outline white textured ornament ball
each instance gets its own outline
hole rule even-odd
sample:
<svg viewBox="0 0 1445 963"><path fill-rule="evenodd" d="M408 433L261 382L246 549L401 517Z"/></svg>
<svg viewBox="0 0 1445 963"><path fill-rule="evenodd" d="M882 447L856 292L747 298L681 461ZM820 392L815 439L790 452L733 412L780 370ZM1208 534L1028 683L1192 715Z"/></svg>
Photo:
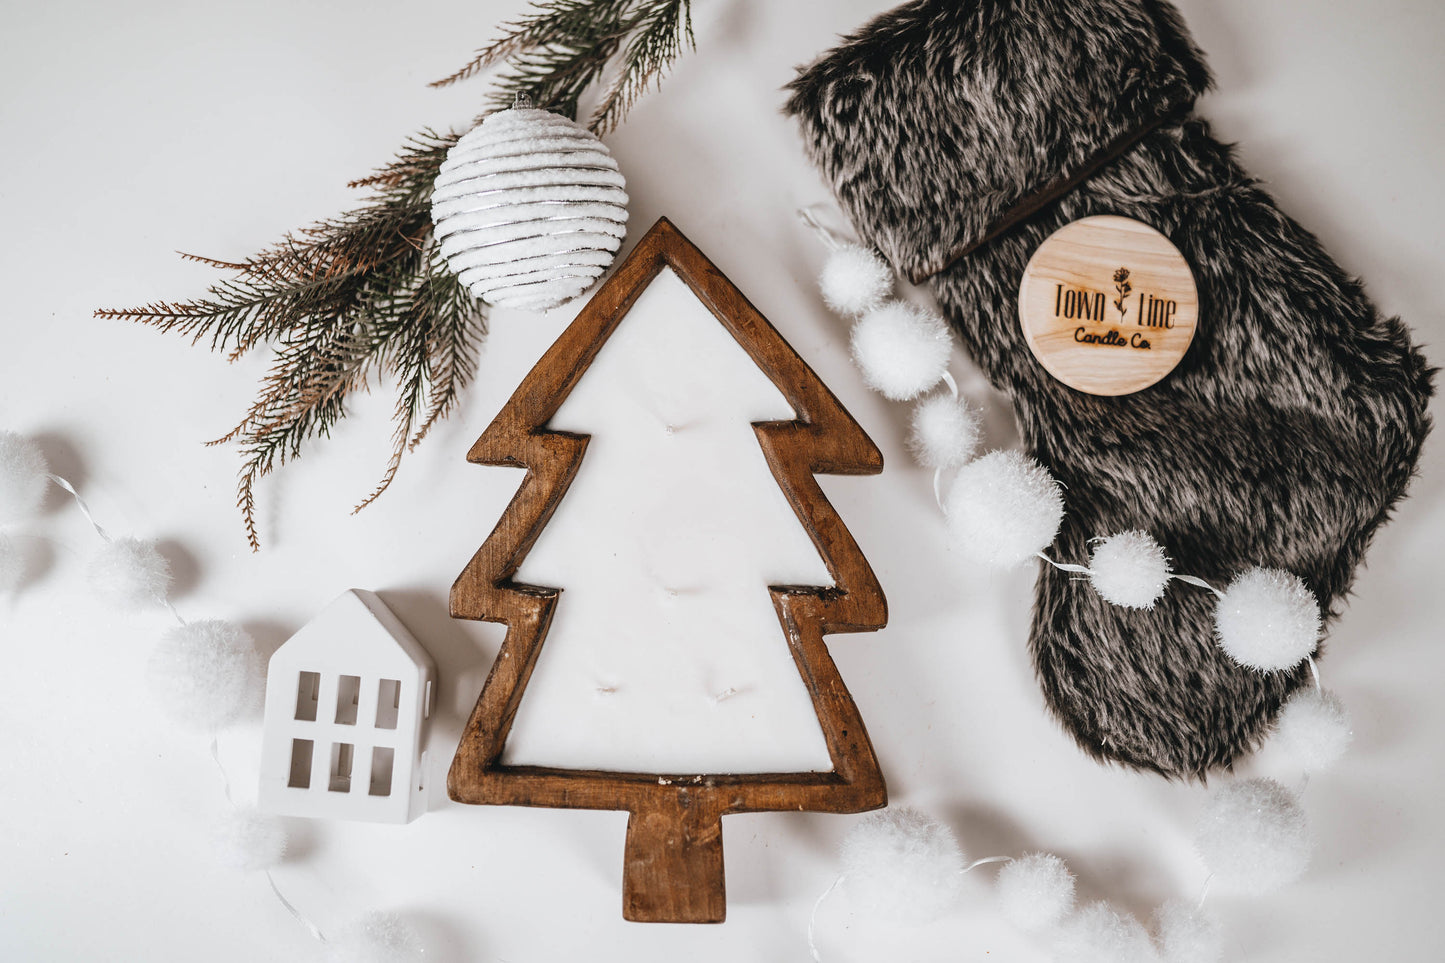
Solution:
<svg viewBox="0 0 1445 963"><path fill-rule="evenodd" d="M586 128L561 115L528 107L516 107L492 114L454 144L440 168L431 201L436 238L452 271L473 296L498 306L542 310L562 304L586 291L612 262L624 236L628 217L625 181L608 149Z"/></svg>
<svg viewBox="0 0 1445 963"><path fill-rule="evenodd" d="M1106 902L1099 901L1084 907L1063 926L1054 945L1054 963L1158 963L1159 956L1147 931L1132 915L1120 912Z"/></svg>
<svg viewBox="0 0 1445 963"><path fill-rule="evenodd" d="M949 530L956 546L971 559L999 568L1011 568L1046 548L1055 538L1065 512L1061 490L1056 480L1036 461L1017 451L994 451L961 468L944 501Z"/></svg>
<svg viewBox="0 0 1445 963"><path fill-rule="evenodd" d="M1210 871L1242 893L1263 894L1299 878L1307 867L1313 844L1304 811L1295 795L1274 780L1254 777L1224 785L1212 794L1200 817L1194 842Z"/></svg>
<svg viewBox="0 0 1445 963"><path fill-rule="evenodd" d="M978 414L966 402L947 393L933 395L919 401L913 412L908 445L920 465L929 468L950 468L967 463L975 454L981 439L981 426Z"/></svg>
<svg viewBox="0 0 1445 963"><path fill-rule="evenodd" d="M37 445L29 439L10 431L0 431L0 521L8 521L32 516L38 513L44 500L49 470L45 457Z"/></svg>
<svg viewBox="0 0 1445 963"><path fill-rule="evenodd" d="M264 870L276 865L284 857L287 846L287 835L284 822L277 817L262 813L253 808L247 807L226 814L217 824L213 832L213 841L219 861L224 865L244 871Z"/></svg>
<svg viewBox="0 0 1445 963"><path fill-rule="evenodd" d="M123 537L107 540L92 556L87 567L87 576L91 585L103 599L122 608L138 609L163 603L171 584L171 575L168 562L159 552L154 541Z"/></svg>
<svg viewBox="0 0 1445 963"><path fill-rule="evenodd" d="M1089 565L1091 583L1100 596L1112 604L1130 608L1151 609L1166 588L1171 572L1170 563L1163 548L1146 532L1135 530L1111 535L1101 540L1094 548Z"/></svg>
<svg viewBox="0 0 1445 963"><path fill-rule="evenodd" d="M25 554L15 542L4 535L0 533L0 593L12 591L18 587L25 575L26 563Z"/></svg>
<svg viewBox="0 0 1445 963"><path fill-rule="evenodd" d="M392 913L373 912L364 915L349 925L327 935L324 957L329 963L417 963L424 958L425 946L415 928L399 915Z"/></svg>
<svg viewBox="0 0 1445 963"><path fill-rule="evenodd" d="M1219 644L1230 657L1242 665L1264 671L1271 671L1291 668L1313 653L1318 643L1321 621L1319 605L1314 595L1297 576L1285 571L1255 567L1241 574L1225 590L1216 610L1216 631Z"/></svg>
<svg viewBox="0 0 1445 963"><path fill-rule="evenodd" d="M846 835L840 847L845 890L859 909L885 919L916 924L931 922L954 908L959 897L965 856L952 832L939 821L910 808L891 808L868 814Z"/></svg>
<svg viewBox="0 0 1445 963"><path fill-rule="evenodd" d="M829 254L819 277L820 289L826 304L835 312L850 317L859 316L878 308L892 292L894 281L893 272L878 254L868 248L849 243L841 246Z"/></svg>
<svg viewBox="0 0 1445 963"><path fill-rule="evenodd" d="M1219 919L1197 905L1181 900L1171 900L1162 905L1156 912L1154 921L1156 938L1162 963L1218 963L1223 957L1223 931Z"/></svg>
<svg viewBox="0 0 1445 963"><path fill-rule="evenodd" d="M1075 882L1064 861L1055 855L1044 853L1033 853L1007 862L999 871L996 882L996 892L1001 912L1005 919L1020 929L1031 932L1045 930L1057 925L1072 911L1075 901Z"/></svg>
<svg viewBox="0 0 1445 963"><path fill-rule="evenodd" d="M1332 692L1307 688L1296 691L1284 704L1277 718L1271 743L1307 771L1316 772L1327 770L1343 756L1353 738L1349 717L1342 701Z"/></svg>
<svg viewBox="0 0 1445 963"><path fill-rule="evenodd" d="M262 660L251 637L237 625L223 620L205 620L185 624L169 631L156 646L149 661L149 680L153 694L170 717L183 724L201 730L214 730L232 722L248 708L259 703L264 684Z"/></svg>
<svg viewBox="0 0 1445 963"><path fill-rule="evenodd" d="M894 401L909 401L938 384L946 372L953 343L946 322L936 313L899 301L891 301L868 313L853 326L850 345L853 357L867 386Z"/></svg>

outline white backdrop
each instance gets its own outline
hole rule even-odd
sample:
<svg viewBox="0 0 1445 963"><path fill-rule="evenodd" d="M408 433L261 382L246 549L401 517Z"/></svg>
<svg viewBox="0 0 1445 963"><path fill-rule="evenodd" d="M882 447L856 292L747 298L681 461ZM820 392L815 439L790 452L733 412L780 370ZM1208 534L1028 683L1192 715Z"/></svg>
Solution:
<svg viewBox="0 0 1445 963"><path fill-rule="evenodd" d="M382 472L390 434L385 390L353 405L351 418L261 489L263 553L248 553L232 502L236 452L201 446L239 419L266 361L235 364L139 325L91 319L92 309L198 295L218 274L174 257L175 248L233 259L356 201L343 183L381 163L412 129L465 123L484 92L477 82L438 93L423 85L460 65L521 2L57 2L7 5L0 42L0 320L0 425L39 437L56 470L78 482L104 525L161 541L179 577L174 601L185 616L236 618L270 651L345 587L375 588L436 657L442 676L431 813L407 827L297 823L292 856L275 877L295 906L326 930L368 909L399 910L421 927L435 960L802 960L811 905L837 874L836 843L857 817L787 814L727 817L728 923L712 927L638 926L619 918L623 814L466 807L446 801L439 779L501 637L496 627L448 620L445 592L515 489L517 473L467 466L464 451L572 314L493 313L490 338L464 409L430 436L375 507L349 515ZM902 450L905 410L869 394L849 365L842 326L819 305L813 280L823 253L792 212L828 197L779 108L791 71L885 6L870 0L698 0L698 47L610 140L633 194L631 243L661 213L672 217L777 325L885 450L884 476L822 481L889 592L892 624L879 634L835 637L831 646L879 750L894 803L919 806L947 820L975 857L1049 848L1070 860L1084 898L1110 898L1142 916L1167 897L1197 895L1205 873L1189 846L1189 828L1206 791L1092 764L1045 714L1024 650L1032 574L986 575L949 556L925 476ZM239 960L304 958L314 944L259 877L217 867L206 834L228 803L205 739L168 726L144 687L144 662L166 616L115 614L92 601L79 574L96 538L70 504L55 496L42 519L7 529L37 556L38 574L0 613L0 960ZM1432 0L1341 0L1328 4L1190 0L1180 3L1220 82L1200 106L1286 206L1428 346L1441 339L1445 200L1437 174L1445 139L1444 8ZM1445 537L1445 460L1433 443L1411 497L1376 541L1350 610L1334 628L1322 671L1354 712L1357 744L1340 768L1311 782L1303 798L1320 840L1313 868L1299 885L1258 901L1212 892L1234 961L1434 959L1445 954L1445 920L1437 909L1445 842L1441 819L1445 596L1438 548ZM1044 948L993 918L984 868L971 877L956 915L919 930L872 925L835 894L817 918L824 960L1045 960ZM223 733L219 754L238 800L254 795L258 720ZM1007 412L994 400L992 444L1010 444Z"/></svg>

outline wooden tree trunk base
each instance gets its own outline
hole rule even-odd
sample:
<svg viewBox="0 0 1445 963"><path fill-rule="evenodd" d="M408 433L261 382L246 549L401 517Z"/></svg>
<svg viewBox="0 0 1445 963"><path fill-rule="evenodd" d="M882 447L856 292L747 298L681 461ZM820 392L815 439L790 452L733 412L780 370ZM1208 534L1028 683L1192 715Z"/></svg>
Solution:
<svg viewBox="0 0 1445 963"><path fill-rule="evenodd" d="M640 922L711 923L725 920L726 908L721 813L696 796L681 788L677 794L658 800L658 805L632 812L627 826L623 882L624 919Z"/></svg>

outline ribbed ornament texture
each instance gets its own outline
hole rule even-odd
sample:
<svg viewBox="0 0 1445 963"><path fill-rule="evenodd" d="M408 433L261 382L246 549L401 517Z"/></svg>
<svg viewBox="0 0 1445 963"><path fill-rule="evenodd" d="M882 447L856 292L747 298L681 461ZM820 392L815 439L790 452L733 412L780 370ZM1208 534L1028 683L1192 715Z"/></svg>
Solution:
<svg viewBox="0 0 1445 963"><path fill-rule="evenodd" d="M431 201L435 235L452 271L474 296L497 306L542 310L562 304L587 290L613 261L626 231L628 195L618 165L601 141L583 126L550 111L517 106L491 115L453 145L440 169Z"/></svg>

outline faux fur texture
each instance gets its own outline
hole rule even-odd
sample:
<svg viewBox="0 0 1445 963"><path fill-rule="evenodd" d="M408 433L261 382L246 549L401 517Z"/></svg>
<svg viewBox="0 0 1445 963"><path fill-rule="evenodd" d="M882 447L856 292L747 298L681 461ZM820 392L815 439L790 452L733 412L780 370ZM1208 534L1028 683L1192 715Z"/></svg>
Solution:
<svg viewBox="0 0 1445 963"><path fill-rule="evenodd" d="M1335 616L1370 539L1406 488L1430 425L1426 410L1433 375L1398 319L1383 317L1308 231L1283 214L1199 119L1160 124L1043 209L932 277L928 284L984 374L1012 398L1025 445L1065 485L1066 518L1050 554L1062 561L1087 564L1090 538L1138 528L1154 535L1182 571L1222 586L1252 564L1295 572ZM811 152L865 241L877 245L901 272L941 262L985 236L1000 214L1048 183L1066 179L1133 129L1148 129L1209 83L1207 70L1171 6L1145 0L920 0L884 15L798 76L789 103ZM1048 706L1092 755L1173 776L1203 776L1255 747L1286 697L1309 678L1307 666L1267 675L1233 664L1213 639L1213 596L1175 583L1149 611L1114 607L1069 573L1041 569L1029 645ZM1193 269L1201 300L1199 325L1188 353L1171 375L1143 392L1114 398L1082 394L1053 379L1030 354L1019 327L1016 296L1027 259L1049 234L1077 218L1115 213L1151 224L1174 242Z"/></svg>
<svg viewBox="0 0 1445 963"><path fill-rule="evenodd" d="M982 241L1003 215L1038 188L1080 174L1101 154L1149 124L1183 112L1210 82L1208 70L1171 6L1134 0L916 0L878 18L813 65L794 82L788 110L801 118L812 155L861 231L900 272L916 282Z"/></svg>

